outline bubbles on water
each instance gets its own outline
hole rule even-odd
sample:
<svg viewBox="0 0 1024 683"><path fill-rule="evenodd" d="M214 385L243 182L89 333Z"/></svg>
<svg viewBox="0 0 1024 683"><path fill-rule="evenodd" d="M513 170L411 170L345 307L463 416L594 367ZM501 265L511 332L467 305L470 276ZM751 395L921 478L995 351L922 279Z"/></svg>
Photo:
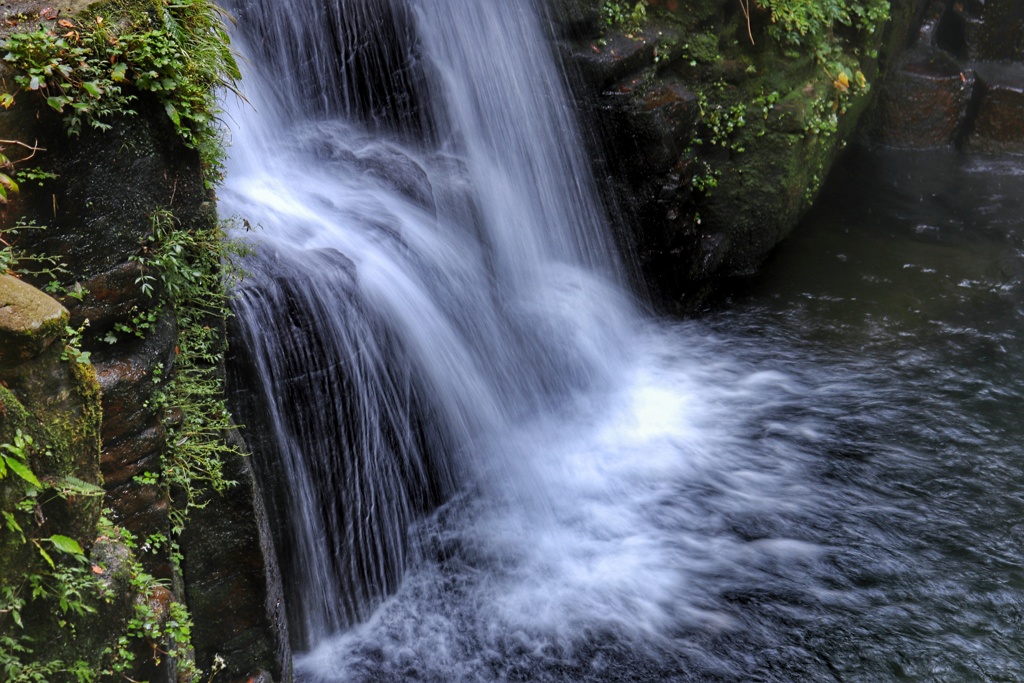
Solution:
<svg viewBox="0 0 1024 683"><path fill-rule="evenodd" d="M787 517L814 503L801 444L813 444L824 437L814 418L788 419L783 414L811 391L798 379L778 371L757 371L723 355L712 337L701 338L699 328L651 330L632 341L631 358L618 382L602 391L582 394L556 417L539 416L508 436L505 446L525 459L515 481L504 483L504 496L484 495L484 489L468 490L415 528L418 560L399 591L369 620L302 656L297 667L304 679L328 681L426 680L449 681L612 681L623 666L635 674L623 680L665 680L680 674L681 656L698 672L712 666L708 653L694 654L687 645L692 639L733 638L750 627L730 596L783 587L814 603L821 589L802 581L828 550L793 535Z"/></svg>

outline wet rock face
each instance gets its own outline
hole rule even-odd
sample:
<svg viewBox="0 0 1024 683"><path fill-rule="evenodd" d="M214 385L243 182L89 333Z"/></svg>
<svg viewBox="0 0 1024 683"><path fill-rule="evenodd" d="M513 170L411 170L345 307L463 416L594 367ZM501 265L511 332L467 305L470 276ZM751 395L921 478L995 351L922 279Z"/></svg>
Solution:
<svg viewBox="0 0 1024 683"><path fill-rule="evenodd" d="M141 539L155 533L169 534L170 502L161 486L141 484L135 477L161 473L167 433L155 404L155 393L162 388L156 368L172 368L177 329L172 315L164 314L143 340L131 339L121 343L118 351L105 350L97 351L96 369L103 396L102 455L101 461L107 489L107 501L118 523ZM159 578L170 578L172 570L168 558L159 553L145 557L147 570Z"/></svg>
<svg viewBox="0 0 1024 683"><path fill-rule="evenodd" d="M212 662L218 654L226 663L222 676L231 680L265 679L282 681L291 679L287 623L279 573L274 563L275 553L267 544L271 534L248 459L226 463L225 475L238 482L230 497L193 513L193 521L181 539L186 555L184 574L188 601L195 614L204 615L195 621L196 658L198 662Z"/></svg>
<svg viewBox="0 0 1024 683"><path fill-rule="evenodd" d="M84 282L105 274L115 278L118 270L128 267L130 257L140 254L143 242L152 232L152 216L158 209L170 209L185 227L200 219L198 207L207 199L197 153L180 146L163 111L140 98L138 116L122 117L113 122L115 132L106 133L89 128L73 139L66 136L48 112L42 111L41 127L45 128L47 152L40 165L57 176L56 180L47 181L39 192L25 193L23 210L27 217L51 228L31 236L33 243L24 240L24 246L59 257L74 267L78 280ZM119 287L125 296L139 296L138 287L132 283L126 288Z"/></svg>
<svg viewBox="0 0 1024 683"><path fill-rule="evenodd" d="M867 137L870 141L889 146L918 149L949 147L988 153L1024 153L1024 4L1016 0L975 0L964 2L956 0L931 0L927 6L913 47L886 78Z"/></svg>
<svg viewBox="0 0 1024 683"><path fill-rule="evenodd" d="M971 61L1024 61L1024 4L1016 0L972 0L968 2L956 2L947 10L950 14L949 20L952 26L962 25L964 35L962 41L966 55Z"/></svg>

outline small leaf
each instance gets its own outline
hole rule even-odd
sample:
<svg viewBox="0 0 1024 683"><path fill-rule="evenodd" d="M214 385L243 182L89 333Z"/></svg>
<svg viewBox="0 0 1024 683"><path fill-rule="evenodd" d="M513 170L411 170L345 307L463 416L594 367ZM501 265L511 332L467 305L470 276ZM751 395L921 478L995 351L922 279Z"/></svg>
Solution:
<svg viewBox="0 0 1024 683"><path fill-rule="evenodd" d="M124 63L115 64L111 72L111 80L115 82L122 82L126 79L127 65Z"/></svg>
<svg viewBox="0 0 1024 683"><path fill-rule="evenodd" d="M165 108L167 114L175 125L176 127L181 125L180 117L176 109L171 102L167 102Z"/></svg>
<svg viewBox="0 0 1024 683"><path fill-rule="evenodd" d="M84 552L78 542L69 537L61 535L54 535L45 540L49 541L58 549L66 553L77 555L83 555Z"/></svg>
<svg viewBox="0 0 1024 683"><path fill-rule="evenodd" d="M40 87L40 80L38 76L32 76L32 77L28 86L30 90L38 90Z"/></svg>
<svg viewBox="0 0 1024 683"><path fill-rule="evenodd" d="M82 87L93 97L97 99L101 97L102 91L99 86L96 82L83 82Z"/></svg>
<svg viewBox="0 0 1024 683"><path fill-rule="evenodd" d="M47 104L52 108L59 112L63 112L65 102L65 98L53 96L47 98Z"/></svg>
<svg viewBox="0 0 1024 683"><path fill-rule="evenodd" d="M55 564L49 554L37 543L37 548L40 554L44 559L49 564L51 568L55 568Z"/></svg>
<svg viewBox="0 0 1024 683"><path fill-rule="evenodd" d="M9 93L2 93L0 96L0 106L2 106L6 109L11 107L14 103L14 96Z"/></svg>
<svg viewBox="0 0 1024 683"><path fill-rule="evenodd" d="M3 173L0 173L0 186L2 186L6 189L16 193L19 191L19 187L15 181L7 175Z"/></svg>
<svg viewBox="0 0 1024 683"><path fill-rule="evenodd" d="M5 518L6 526L10 531L18 533L22 533L23 531L19 524L17 522L12 512L4 511L2 516Z"/></svg>
<svg viewBox="0 0 1024 683"><path fill-rule="evenodd" d="M3 456L6 461L9 468L20 477L37 488L42 488L41 484L30 468L22 462L13 458Z"/></svg>

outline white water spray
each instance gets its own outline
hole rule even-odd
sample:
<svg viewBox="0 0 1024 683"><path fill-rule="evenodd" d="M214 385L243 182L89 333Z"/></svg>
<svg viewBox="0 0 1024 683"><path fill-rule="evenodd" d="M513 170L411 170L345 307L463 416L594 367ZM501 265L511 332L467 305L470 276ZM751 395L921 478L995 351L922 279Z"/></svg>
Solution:
<svg viewBox="0 0 1024 683"><path fill-rule="evenodd" d="M701 364L667 349L666 334L639 318L625 291L562 81L530 3L475 0L346 0L324 10L255 0L239 7L238 47L251 61L244 78L252 105L233 109L234 143L220 210L261 226L236 309L254 399L247 420L266 437L259 468L278 518L295 640L312 651L299 666L308 677L348 681L375 662L400 669L409 658L448 681L499 678L494 660L576 667L580 647L603 641L645 642L656 650L682 624L729 629L732 620L717 607L711 590L687 583L701 576L734 572L750 549L715 536L724 512L689 497L694 487L741 494L731 512L750 512L791 493L778 473L763 472L722 430L739 424L738 404L755 414L785 378L752 384L723 367L712 384ZM807 549L777 546L771 552L804 556Z"/></svg>

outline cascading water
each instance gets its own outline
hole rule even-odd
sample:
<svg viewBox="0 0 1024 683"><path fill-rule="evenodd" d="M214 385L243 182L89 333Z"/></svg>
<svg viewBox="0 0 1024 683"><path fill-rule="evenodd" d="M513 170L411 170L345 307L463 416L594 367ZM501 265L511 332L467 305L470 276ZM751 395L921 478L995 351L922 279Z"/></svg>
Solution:
<svg viewBox="0 0 1024 683"><path fill-rule="evenodd" d="M525 420L573 401L574 392L602 383L620 357L632 309L615 284L616 268L557 69L549 58L537 18L528 4L442 2L390 3L373 0L296 6L270 2L239 6L238 44L254 65L246 75L253 104L232 113L237 123L230 171L221 206L263 226L236 306L245 350L262 394L257 421L268 425L275 456L263 475L276 481L272 506L289 526L278 540L294 592L293 629L310 645L367 616L382 596L394 591L405 564L406 530L416 515L468 486L545 505L530 479L531 439L514 433Z"/></svg>
<svg viewBox="0 0 1024 683"><path fill-rule="evenodd" d="M920 633L942 640L948 667L978 654L931 620L904 629L908 589L948 596L972 578L961 562L944 574L904 510L923 506L885 477L891 470L903 480L931 471L914 449L972 442L958 431L946 394L975 386L957 376L922 384L912 361L875 360L844 319L812 339L816 325L800 316L815 295L792 294L792 325L766 307L717 324L672 325L641 316L625 293L562 84L531 3L505 0L238 0L235 44L245 58L246 103L232 108L233 146L220 210L257 226L235 307L236 393L276 531L300 679L331 681L840 681L866 667L878 681L898 671L942 672L909 653L890 667L892 652L926 652ZM1008 666L1014 648L986 635L984 664ZM934 439L913 424L951 424ZM846 641L858 643L873 659L844 651ZM944 511L936 523L955 527L955 515ZM822 307L846 300L822 295ZM995 394L1021 396L1019 386Z"/></svg>

